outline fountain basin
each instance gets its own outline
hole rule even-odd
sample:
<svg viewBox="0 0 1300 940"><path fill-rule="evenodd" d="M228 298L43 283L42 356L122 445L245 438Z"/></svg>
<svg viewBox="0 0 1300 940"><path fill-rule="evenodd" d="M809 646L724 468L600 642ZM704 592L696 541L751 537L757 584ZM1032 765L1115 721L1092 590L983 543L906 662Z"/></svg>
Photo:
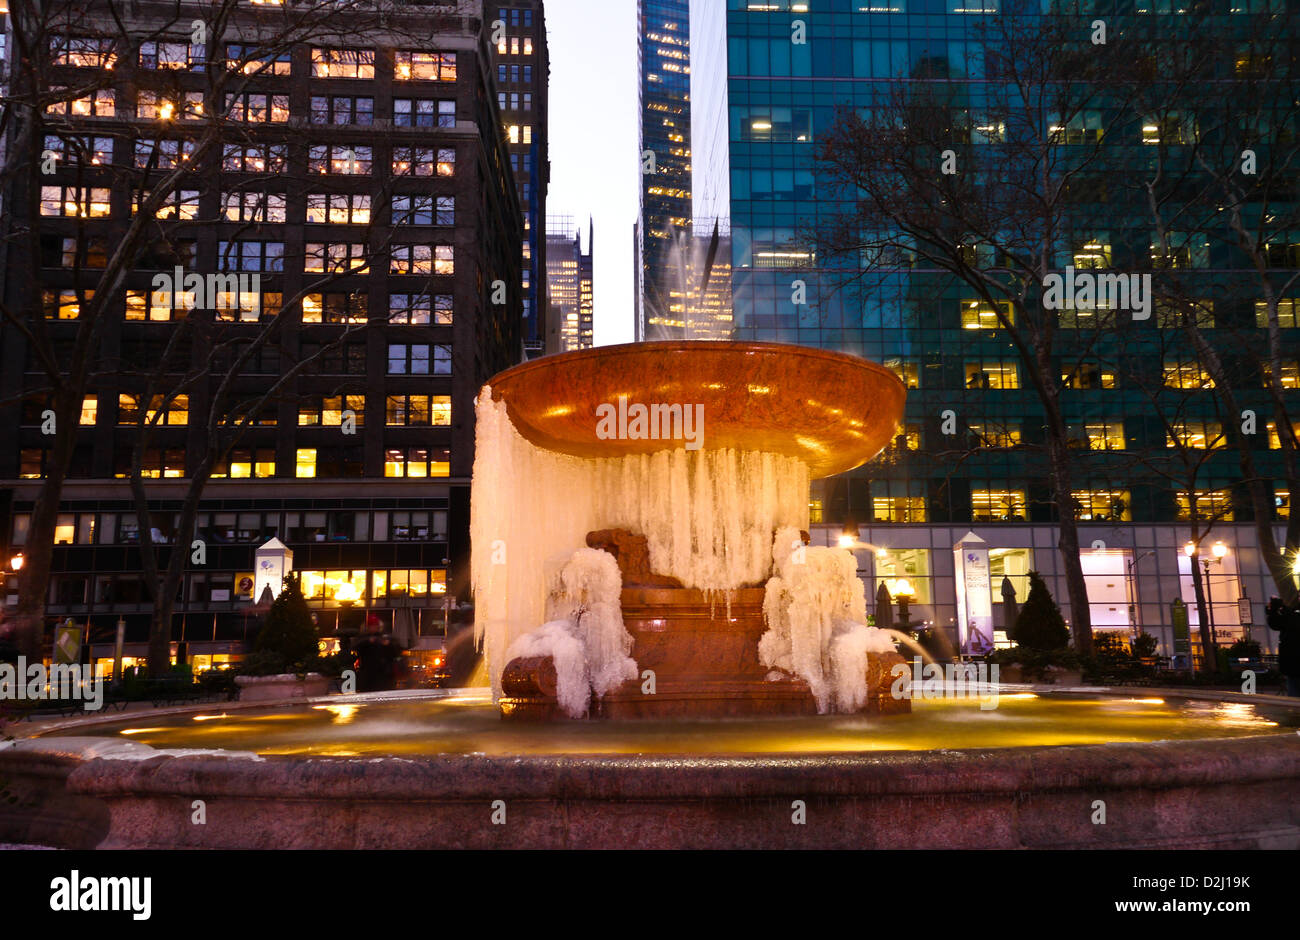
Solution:
<svg viewBox="0 0 1300 940"><path fill-rule="evenodd" d="M519 728L493 719L489 705L455 705L505 743L494 749L480 735L462 745L479 753L411 752L391 720L383 719L387 745L354 757L264 756L156 751L114 735L122 719L97 724L108 737L87 737L95 728L81 721L74 737L45 737L0 751L0 774L20 797L19 805L0 809L0 840L113 848L1300 848L1300 805L1293 797L1300 774L1300 741L1294 700L1223 693L1186 693L1182 711L1134 697L1133 689L1087 693L1101 710L1129 715L1143 702L1171 724L1148 727L1146 734L1194 730L1217 737L1078 745L952 748L963 743L962 726L1003 734L1008 721L1043 710L1059 740L1102 740L1125 727L1091 712L1074 737L1057 717L1071 711L1070 697L1040 691L1039 701L1010 701L1001 733L987 714L978 726L952 714L949 748L887 751L842 749L847 742L871 747L926 719L926 712L876 722L859 737L819 740L814 731L847 719L800 719L796 738L775 731L782 722L571 723ZM257 738L191 720L192 709L167 719L144 713L135 722L186 725L203 733L151 738L160 746L209 746L227 733L233 746L265 751ZM264 712L271 730L321 712L308 705ZM448 720L427 703L359 706L425 714L424 726ZM1255 724L1245 716L1265 713L1290 726L1281 733L1226 735L1280 727ZM724 753L750 731L774 750ZM207 802L207 826L190 823L195 799ZM791 822L796 800L804 805L806 824ZM1093 823L1097 800L1105 802L1106 824ZM580 743L585 737L615 750L594 752ZM492 823L498 800L504 805L505 825Z"/></svg>
<svg viewBox="0 0 1300 940"><path fill-rule="evenodd" d="M766 452L797 458L807 464L813 479L845 471L872 459L892 438L902 414L906 388L887 368L859 357L802 346L748 342L667 341L608 346L539 358L499 373L489 381L494 401L505 401L509 417L523 437L540 448L580 457L608 458L683 446L681 440L604 438L597 434L597 408L626 396L632 404L703 405L703 449Z"/></svg>
<svg viewBox="0 0 1300 940"><path fill-rule="evenodd" d="M594 718L729 718L770 715L817 715L817 704L807 683L797 677L775 673L761 664L758 649L765 628L762 588L737 589L727 598L711 598L697 589L660 587L630 587L620 593L623 623L633 640L632 656L641 675L600 697L592 696L589 715ZM560 719L554 663L548 656L511 660L502 676L501 716L508 719ZM910 712L910 700L890 696L890 669L905 659L895 654L870 654L867 680L868 698L863 711L880 715Z"/></svg>

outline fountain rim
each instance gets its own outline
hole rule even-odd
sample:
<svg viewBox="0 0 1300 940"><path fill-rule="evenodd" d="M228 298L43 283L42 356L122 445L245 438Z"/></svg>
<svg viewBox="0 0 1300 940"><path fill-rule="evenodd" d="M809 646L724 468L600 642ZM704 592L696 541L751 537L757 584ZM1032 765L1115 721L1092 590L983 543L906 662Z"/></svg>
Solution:
<svg viewBox="0 0 1300 940"><path fill-rule="evenodd" d="M497 372L483 384L492 388L493 401L500 401L495 384L500 380L514 377L536 369L550 367L559 360L569 361L600 356L643 353L649 349L667 351L688 351L701 348L720 349L752 353L771 353L776 352L813 358L848 362L859 368L864 367L894 381L906 393L906 387L896 374L881 364L855 354L797 344L741 340L698 340L672 339L613 344L547 355L518 364Z"/></svg>
<svg viewBox="0 0 1300 940"><path fill-rule="evenodd" d="M793 361L796 374L819 368L835 370L842 376L852 376L873 392L868 400L896 402L895 428L901 425L908 387L895 373L879 363L855 354L793 344L734 340L689 340L675 339L608 345L550 355L518 364L496 373L481 386L477 400L488 390L492 402L505 405L516 428L523 437L542 449L579 457L615 457L616 453L588 453L585 444L574 450L574 439L527 418L528 409L512 397L511 388L552 380L547 371L562 374L567 370L590 370L595 374L612 370L647 371L686 363L691 356L705 357L721 368L741 370L747 362L763 369L770 364ZM846 439L843 428L835 441L815 454L806 448L773 447L770 452L799 458L807 467L812 480L847 472L874 459L889 444L889 435L880 435L868 448ZM786 383L797 399L811 401L810 388L796 379ZM770 450L739 444L731 445L741 450ZM636 452L649 453L657 448L640 448ZM791 430L792 440L801 440ZM861 433L849 432L861 440Z"/></svg>

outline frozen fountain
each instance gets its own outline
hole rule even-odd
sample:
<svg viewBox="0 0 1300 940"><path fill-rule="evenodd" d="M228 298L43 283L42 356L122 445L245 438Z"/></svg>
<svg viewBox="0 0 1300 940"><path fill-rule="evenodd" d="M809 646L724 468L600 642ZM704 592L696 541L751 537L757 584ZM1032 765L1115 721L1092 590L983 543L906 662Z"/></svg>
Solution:
<svg viewBox="0 0 1300 940"><path fill-rule="evenodd" d="M889 696L889 669L901 659L888 635L869 625L855 560L845 549L807 546L809 480L854 468L875 456L892 437L902 415L905 386L885 368L853 356L778 344L676 341L607 347L539 359L497 374L479 395L471 525L477 633L504 717L705 717L907 711L910 702Z"/></svg>
<svg viewBox="0 0 1300 940"><path fill-rule="evenodd" d="M493 688L329 696L272 703L232 703L71 719L0 742L0 841L84 848L852 848L1300 848L1300 709L1281 697L1210 690L1007 687L992 703L926 694L895 700L880 680L901 657L866 621L862 586L848 552L806 545L808 479L853 468L880 451L899 419L905 390L891 374L861 359L803 348L754 344L673 342L601 349L539 360L499 374L479 397L472 526L477 623ZM508 717L640 717L637 721L501 721ZM208 824L191 822L201 799Z"/></svg>

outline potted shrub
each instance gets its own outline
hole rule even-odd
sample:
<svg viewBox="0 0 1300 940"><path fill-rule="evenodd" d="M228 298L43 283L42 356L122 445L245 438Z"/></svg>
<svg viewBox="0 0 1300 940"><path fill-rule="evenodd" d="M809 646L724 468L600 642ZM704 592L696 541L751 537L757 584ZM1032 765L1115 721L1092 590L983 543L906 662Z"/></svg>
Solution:
<svg viewBox="0 0 1300 940"><path fill-rule="evenodd" d="M328 691L328 679L315 670L319 655L319 638L297 576L290 574L284 578L282 591L273 602L254 644L253 651L240 666L239 673L235 680L240 689L240 699L244 701L262 701L323 695Z"/></svg>

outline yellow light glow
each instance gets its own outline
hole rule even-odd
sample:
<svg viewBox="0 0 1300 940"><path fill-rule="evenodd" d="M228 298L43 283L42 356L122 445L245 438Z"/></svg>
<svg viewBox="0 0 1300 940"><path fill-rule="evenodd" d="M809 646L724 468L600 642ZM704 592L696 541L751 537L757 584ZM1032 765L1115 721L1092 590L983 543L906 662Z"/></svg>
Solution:
<svg viewBox="0 0 1300 940"><path fill-rule="evenodd" d="M324 710L330 712L334 717L334 723L339 724L345 724L350 722L355 716L360 706L353 704L344 704L334 705L330 705L319 705L313 706L313 710Z"/></svg>
<svg viewBox="0 0 1300 940"><path fill-rule="evenodd" d="M1185 554L1189 557L1196 555L1196 545L1190 541L1185 544L1184 549Z"/></svg>
<svg viewBox="0 0 1300 940"><path fill-rule="evenodd" d="M18 553L10 559L10 568L16 572L21 570L25 562L25 558L22 553ZM1300 559L1298 559L1298 563L1300 563Z"/></svg>
<svg viewBox="0 0 1300 940"><path fill-rule="evenodd" d="M1228 548L1222 540L1217 540L1212 547L1212 551L1215 557L1221 559L1228 554Z"/></svg>
<svg viewBox="0 0 1300 940"><path fill-rule="evenodd" d="M229 717L225 712L219 715L195 715L192 720L199 721L220 720Z"/></svg>
<svg viewBox="0 0 1300 940"><path fill-rule="evenodd" d="M838 538L838 543L841 548L850 548L855 544L856 540L852 535L840 535Z"/></svg>
<svg viewBox="0 0 1300 940"><path fill-rule="evenodd" d="M355 603L360 597L360 591L350 582L341 582L334 592L334 596L335 600L341 603Z"/></svg>

